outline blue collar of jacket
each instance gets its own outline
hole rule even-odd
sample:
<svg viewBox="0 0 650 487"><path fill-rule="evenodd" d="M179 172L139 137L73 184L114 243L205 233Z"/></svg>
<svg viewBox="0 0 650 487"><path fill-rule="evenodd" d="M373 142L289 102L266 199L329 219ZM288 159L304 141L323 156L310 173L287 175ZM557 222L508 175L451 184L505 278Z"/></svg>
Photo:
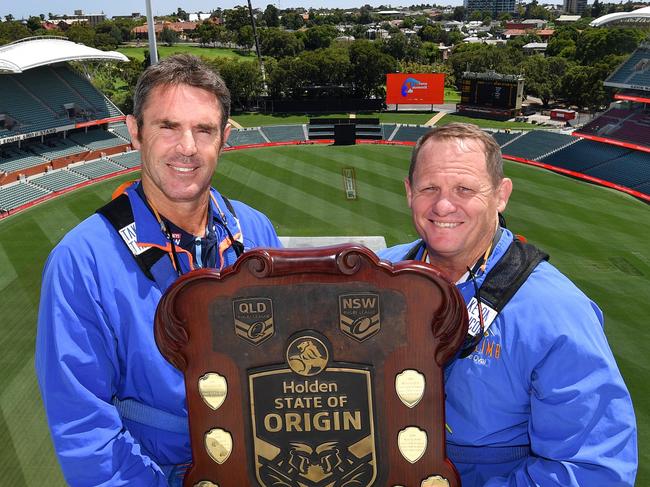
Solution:
<svg viewBox="0 0 650 487"><path fill-rule="evenodd" d="M167 237L161 230L160 225L154 216L146 203L140 196L136 190L136 186L142 183L139 182L127 188L126 192L129 197L136 225L137 244L144 246L151 246L166 247L168 243ZM215 219L220 220L220 225L224 223L222 218L225 218L228 225L235 230L239 228L234 216L230 214L221 194L212 187L210 190L212 196L209 200L210 210Z"/></svg>
<svg viewBox="0 0 650 487"><path fill-rule="evenodd" d="M478 271L474 279L477 286L480 287L488 273L503 256L512 242L514 238L513 234L507 229L502 227L502 231L500 239L494 247L488 259L485 267L485 271ZM470 278L464 282L457 284L457 288L461 293L466 303L469 302L475 293L474 284ZM423 240L419 240L415 245L419 246L418 252L415 256L415 260L421 260L425 247Z"/></svg>

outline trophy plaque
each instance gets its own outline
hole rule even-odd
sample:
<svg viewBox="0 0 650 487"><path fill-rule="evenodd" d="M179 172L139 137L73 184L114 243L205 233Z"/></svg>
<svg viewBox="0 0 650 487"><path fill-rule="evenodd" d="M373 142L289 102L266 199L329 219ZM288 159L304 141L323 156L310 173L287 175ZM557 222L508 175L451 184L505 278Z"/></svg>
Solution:
<svg viewBox="0 0 650 487"><path fill-rule="evenodd" d="M381 261L365 247L350 244L336 247L278 250L258 249L245 253L234 266L220 274L212 270L196 270L182 277L166 292L157 308L154 337L163 356L184 373L193 461L185 476L184 487L373 487L460 487L459 475L445 453L443 367L455 354L468 333L465 303L453 284L446 281L431 265L410 261L394 265Z"/></svg>

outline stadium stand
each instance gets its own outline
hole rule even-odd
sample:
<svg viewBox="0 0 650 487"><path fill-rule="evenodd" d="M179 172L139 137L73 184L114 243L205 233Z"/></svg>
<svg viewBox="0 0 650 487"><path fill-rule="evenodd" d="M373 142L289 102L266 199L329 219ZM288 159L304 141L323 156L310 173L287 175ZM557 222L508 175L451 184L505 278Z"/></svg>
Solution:
<svg viewBox="0 0 650 487"><path fill-rule="evenodd" d="M85 152L89 150L77 144L71 140L58 137L53 137L45 140L43 143L39 142L30 142L27 147L30 151L47 159L51 160Z"/></svg>
<svg viewBox="0 0 650 487"><path fill-rule="evenodd" d="M397 131L394 135L392 140L399 141L406 141L415 142L431 128L429 127L422 126L404 125L400 125Z"/></svg>
<svg viewBox="0 0 650 487"><path fill-rule="evenodd" d="M0 186L0 210L8 211L26 204L50 193L44 189L43 189L23 181L7 186Z"/></svg>
<svg viewBox="0 0 650 487"><path fill-rule="evenodd" d="M261 127L260 130L270 142L281 142L305 140L304 129L303 125L277 125L273 126Z"/></svg>
<svg viewBox="0 0 650 487"><path fill-rule="evenodd" d="M259 128L249 128L245 129L232 129L229 137L227 143L230 146L239 146L253 144L262 144L266 142L265 138L260 132Z"/></svg>
<svg viewBox="0 0 650 487"><path fill-rule="evenodd" d="M620 158L610 161L604 163L587 170L586 174L600 178L624 186L635 189L639 186L644 184L650 182L650 153L647 153L635 151Z"/></svg>
<svg viewBox="0 0 650 487"><path fill-rule="evenodd" d="M72 141L91 150L99 150L117 146L124 145L125 141L111 132L100 128L98 129L92 129L85 132L78 132L72 133L68 136Z"/></svg>
<svg viewBox="0 0 650 487"><path fill-rule="evenodd" d="M382 124L382 138L385 140L392 140L393 133L395 132L397 128L397 124Z"/></svg>
<svg viewBox="0 0 650 487"><path fill-rule="evenodd" d="M509 142L522 135L521 133L517 133L495 132L490 132L490 135L492 135L500 146L502 147Z"/></svg>
<svg viewBox="0 0 650 487"><path fill-rule="evenodd" d="M644 82L634 82L636 77L642 74L650 74L650 49L644 43L613 73L606 79L605 83L636 84L648 84L649 79Z"/></svg>
<svg viewBox="0 0 650 487"><path fill-rule="evenodd" d="M632 152L630 149L622 147L584 139L578 139L576 143L563 148L539 160L549 164L579 172L583 172L599 164L620 158Z"/></svg>
<svg viewBox="0 0 650 487"><path fill-rule="evenodd" d="M29 179L30 183L52 192L57 191L74 186L75 185L87 181L89 179L66 169L52 171Z"/></svg>
<svg viewBox="0 0 650 487"><path fill-rule="evenodd" d="M504 144L504 151L511 155L531 160L535 160L547 154L571 143L575 143L577 139L571 136L548 131L542 131L539 130L526 133L520 137L515 138L510 143Z"/></svg>
<svg viewBox="0 0 650 487"><path fill-rule="evenodd" d="M108 118L123 115L116 106L95 88L87 79L83 79L79 74L66 65L49 68L74 91L92 106L94 110L94 118Z"/></svg>
<svg viewBox="0 0 650 487"><path fill-rule="evenodd" d="M45 163L46 159L35 154L29 152L20 148L15 144L13 144L0 146L0 170L9 173L22 170Z"/></svg>
<svg viewBox="0 0 650 487"><path fill-rule="evenodd" d="M99 159L97 160L88 162L80 165L70 166L69 170L89 179L94 179L120 171L125 168L107 159Z"/></svg>
<svg viewBox="0 0 650 487"><path fill-rule="evenodd" d="M127 127L125 123L116 123L109 125L109 129L114 133L126 141L128 142L132 141Z"/></svg>
<svg viewBox="0 0 650 487"><path fill-rule="evenodd" d="M140 155L139 151L131 151L123 153L109 156L109 159L121 166L125 168L133 168L137 167L141 165Z"/></svg>

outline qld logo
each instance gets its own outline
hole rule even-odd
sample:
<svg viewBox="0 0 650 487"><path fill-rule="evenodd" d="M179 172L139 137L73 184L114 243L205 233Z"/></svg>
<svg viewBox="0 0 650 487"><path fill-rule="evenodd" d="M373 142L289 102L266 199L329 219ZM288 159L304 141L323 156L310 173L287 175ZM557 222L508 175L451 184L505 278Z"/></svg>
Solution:
<svg viewBox="0 0 650 487"><path fill-rule="evenodd" d="M405 80L402 85L401 90L401 95L406 98L410 94L414 93L415 90L428 90L428 83L420 81L414 78L410 77Z"/></svg>

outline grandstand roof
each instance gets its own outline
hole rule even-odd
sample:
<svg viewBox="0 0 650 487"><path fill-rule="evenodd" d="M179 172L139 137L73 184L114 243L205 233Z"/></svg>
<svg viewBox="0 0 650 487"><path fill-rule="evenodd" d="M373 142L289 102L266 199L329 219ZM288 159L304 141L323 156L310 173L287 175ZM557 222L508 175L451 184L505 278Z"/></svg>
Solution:
<svg viewBox="0 0 650 487"><path fill-rule="evenodd" d="M630 24L643 24L648 25L650 22L650 7L645 7L629 12L618 12L605 15L593 20L589 25L593 27L598 27L608 25L625 25L630 26Z"/></svg>
<svg viewBox="0 0 650 487"><path fill-rule="evenodd" d="M67 61L101 60L110 61L128 61L127 57L119 52L111 51L103 51L80 44L69 41L65 38L48 36L23 39L0 47L0 72L19 73L41 66Z"/></svg>

